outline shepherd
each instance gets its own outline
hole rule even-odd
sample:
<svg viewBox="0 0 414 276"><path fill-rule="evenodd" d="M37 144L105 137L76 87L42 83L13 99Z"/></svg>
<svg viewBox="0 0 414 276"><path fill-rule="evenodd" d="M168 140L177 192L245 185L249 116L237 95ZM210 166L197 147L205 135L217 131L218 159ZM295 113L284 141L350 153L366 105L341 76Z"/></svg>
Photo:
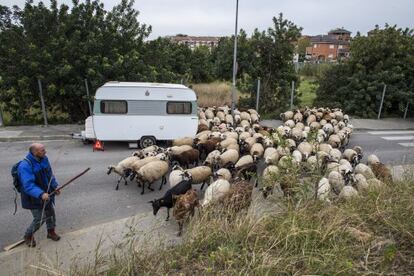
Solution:
<svg viewBox="0 0 414 276"><path fill-rule="evenodd" d="M31 247L35 247L36 243L34 238L34 234L46 220L47 227L47 238L56 241L60 240L60 236L56 234L55 229L56 223L56 219L54 207L54 194L59 195L60 193L56 179L53 174L52 169L46 154L46 150L44 145L39 143L34 143L30 145L29 152L25 158L20 163L18 167L18 175L21 186L21 197L22 207L31 211L33 217L33 221L27 229L24 235L25 244Z"/></svg>

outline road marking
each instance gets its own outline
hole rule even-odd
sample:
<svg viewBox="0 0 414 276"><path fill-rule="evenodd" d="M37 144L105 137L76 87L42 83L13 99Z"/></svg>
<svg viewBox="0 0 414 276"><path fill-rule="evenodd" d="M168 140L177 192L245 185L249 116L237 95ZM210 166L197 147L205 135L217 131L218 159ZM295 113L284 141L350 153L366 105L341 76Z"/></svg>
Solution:
<svg viewBox="0 0 414 276"><path fill-rule="evenodd" d="M414 134L414 131L406 130L402 131L372 131L368 132L369 134L376 135L395 135L410 134Z"/></svg>
<svg viewBox="0 0 414 276"><path fill-rule="evenodd" d="M395 140L413 140L414 138L414 136L387 136L383 137L380 137L386 140L394 141Z"/></svg>
<svg viewBox="0 0 414 276"><path fill-rule="evenodd" d="M410 142L412 143L399 143L399 145L406 147L414 147L414 142Z"/></svg>

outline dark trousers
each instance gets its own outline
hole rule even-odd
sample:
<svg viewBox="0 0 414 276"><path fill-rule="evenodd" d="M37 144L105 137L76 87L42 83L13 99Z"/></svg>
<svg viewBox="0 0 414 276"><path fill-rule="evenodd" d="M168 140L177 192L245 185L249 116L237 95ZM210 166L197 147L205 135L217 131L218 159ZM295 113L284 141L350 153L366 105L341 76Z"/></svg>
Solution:
<svg viewBox="0 0 414 276"><path fill-rule="evenodd" d="M41 218L42 214L42 209L32 209L30 210L33 216L33 220L29 227L27 229L25 233L25 236L30 236L38 230L42 224L46 221L47 229L54 229L56 224L56 220L54 208L52 204L50 204L44 209L43 214L43 218Z"/></svg>

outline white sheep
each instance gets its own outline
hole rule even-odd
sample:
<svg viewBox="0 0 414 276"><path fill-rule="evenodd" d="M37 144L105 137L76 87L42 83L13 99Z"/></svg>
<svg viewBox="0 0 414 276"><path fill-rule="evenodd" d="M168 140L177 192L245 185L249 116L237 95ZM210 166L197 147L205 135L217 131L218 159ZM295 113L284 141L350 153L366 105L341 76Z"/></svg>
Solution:
<svg viewBox="0 0 414 276"><path fill-rule="evenodd" d="M254 143L251 147L250 150L250 154L253 156L257 156L259 158L263 157L264 152L264 148L262 144L258 143Z"/></svg>
<svg viewBox="0 0 414 276"><path fill-rule="evenodd" d="M239 152L233 149L229 149L225 151L220 155L216 157L216 162L215 164L219 165L221 167L223 167L228 164L231 163L235 164L238 161L239 157Z"/></svg>
<svg viewBox="0 0 414 276"><path fill-rule="evenodd" d="M232 175L230 171L229 170L225 168L222 168L218 170L213 174L216 178L226 179L224 180L230 181L232 179Z"/></svg>
<svg viewBox="0 0 414 276"><path fill-rule="evenodd" d="M242 121L244 120L250 123L249 124L251 123L251 115L247 112L241 112L240 117Z"/></svg>
<svg viewBox="0 0 414 276"><path fill-rule="evenodd" d="M238 140L239 136L237 132L234 132L229 131L222 133L220 137L221 140L224 140L228 138L232 138L236 140Z"/></svg>
<svg viewBox="0 0 414 276"><path fill-rule="evenodd" d="M236 168L234 169L237 169L244 166L248 164L252 164L254 161L253 157L250 155L245 155L241 157L240 158L240 159L236 162L234 167Z"/></svg>
<svg viewBox="0 0 414 276"><path fill-rule="evenodd" d="M380 162L379 158L376 155L372 154L367 157L367 162L368 166L372 166L374 164L379 164Z"/></svg>
<svg viewBox="0 0 414 276"><path fill-rule="evenodd" d="M354 179L354 183L358 191L361 192L367 191L369 187L368 183L364 175L357 173L359 174L355 174Z"/></svg>
<svg viewBox="0 0 414 276"><path fill-rule="evenodd" d="M174 139L172 143L173 146L180 146L187 145L192 146L194 141L193 138L189 137L184 137L182 138Z"/></svg>
<svg viewBox="0 0 414 276"><path fill-rule="evenodd" d="M345 149L345 151L343 153L342 158L346 159L348 161L353 165L356 166L359 162L359 160L358 155L356 151L352 149Z"/></svg>
<svg viewBox="0 0 414 276"><path fill-rule="evenodd" d="M302 162L303 157L301 152L299 150L295 150L292 152L292 156L296 163L298 163L298 164Z"/></svg>
<svg viewBox="0 0 414 276"><path fill-rule="evenodd" d="M215 163L216 158L219 156L220 156L221 152L218 150L214 150L208 154L205 160L204 164L207 165L214 165Z"/></svg>
<svg viewBox="0 0 414 276"><path fill-rule="evenodd" d="M222 149L224 148L228 148L230 145L234 145L234 144L238 145L238 141L236 139L229 137L231 138L226 138L226 139L220 142L220 144L219 144Z"/></svg>
<svg viewBox="0 0 414 276"><path fill-rule="evenodd" d="M207 119L212 119L214 118L214 114L213 110L209 109L208 108L205 112L205 115Z"/></svg>
<svg viewBox="0 0 414 276"><path fill-rule="evenodd" d="M274 165L268 165L263 171L262 176L263 186L268 185L270 181L271 181L278 175L279 171L279 170L278 166Z"/></svg>
<svg viewBox="0 0 414 276"><path fill-rule="evenodd" d="M276 166L279 160L279 155L278 151L274 148L273 147L269 147L268 149L267 147L264 153L264 155L265 163L268 165L272 164Z"/></svg>
<svg viewBox="0 0 414 276"><path fill-rule="evenodd" d="M343 177L342 174L337 171L331 171L328 176L328 178L329 182L336 193L339 194L342 190L345 185L345 182Z"/></svg>
<svg viewBox="0 0 414 276"><path fill-rule="evenodd" d="M147 184L149 189L152 191L151 184L156 181L162 178L160 186L160 191L162 187L166 182L166 178L165 175L167 174L169 170L169 166L168 162L159 160L157 160L149 163L143 166L138 170L137 175L137 184L138 182L142 186L142 190L141 194L144 194L145 185Z"/></svg>
<svg viewBox="0 0 414 276"><path fill-rule="evenodd" d="M318 182L317 193L317 198L320 200L330 202L329 197L331 186L328 179L327 178L323 178Z"/></svg>
<svg viewBox="0 0 414 276"><path fill-rule="evenodd" d="M332 160L339 163L340 159L341 161L342 154L339 149L333 148L329 153L329 154L331 158L331 160Z"/></svg>
<svg viewBox="0 0 414 276"><path fill-rule="evenodd" d="M192 146L187 145L184 145L180 146L173 146L169 148L167 148L166 152L170 155L178 155L185 151L187 151L193 149Z"/></svg>
<svg viewBox="0 0 414 276"><path fill-rule="evenodd" d="M356 175L357 174L359 173L361 174L368 180L372 178L375 178L375 176L371 169L371 168L364 164L360 163L355 167L354 171Z"/></svg>
<svg viewBox="0 0 414 276"><path fill-rule="evenodd" d="M222 197L230 190L230 182L224 179L218 179L208 186L208 187L205 192L204 197L202 204L202 206L207 206L209 203Z"/></svg>
<svg viewBox="0 0 414 276"><path fill-rule="evenodd" d="M318 149L319 151L323 151L329 154L332 149L333 149L331 145L324 143L322 143L318 145Z"/></svg>
<svg viewBox="0 0 414 276"><path fill-rule="evenodd" d="M213 174L212 175L212 170L210 167L206 166L200 166L185 170L185 171L191 174L193 184L198 184L202 183L202 185L200 189L202 190L205 184L207 184L210 182L210 178Z"/></svg>
<svg viewBox="0 0 414 276"><path fill-rule="evenodd" d="M342 199L346 200L351 198L354 197L358 196L358 191L354 188L351 186L344 186L339 195L339 198Z"/></svg>
<svg viewBox="0 0 414 276"><path fill-rule="evenodd" d="M120 175L120 178L117 183L116 190L120 189L119 188L119 184L122 179L124 179L125 185L127 184L127 180L126 179L132 171L132 164L137 161L141 159L136 156L132 156L124 159L119 162L116 166L112 165L109 166L108 169L107 173L108 175L113 171L119 175Z"/></svg>
<svg viewBox="0 0 414 276"><path fill-rule="evenodd" d="M298 146L297 149L302 153L306 160L310 156L313 150L313 149L312 145L308 142L304 141L305 142L301 142Z"/></svg>

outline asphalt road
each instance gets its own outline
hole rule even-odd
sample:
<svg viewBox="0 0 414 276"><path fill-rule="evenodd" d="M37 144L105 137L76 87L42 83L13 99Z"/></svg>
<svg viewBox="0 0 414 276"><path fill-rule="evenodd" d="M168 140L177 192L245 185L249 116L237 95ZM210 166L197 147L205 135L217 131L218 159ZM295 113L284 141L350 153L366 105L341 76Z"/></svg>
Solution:
<svg viewBox="0 0 414 276"><path fill-rule="evenodd" d="M78 141L50 141L44 142L56 177L61 184L88 167L92 168L88 173L66 188L56 200L57 226L57 232L61 233L73 231L94 225L150 211L152 207L146 202L162 195L169 185L165 186L162 191L146 192L142 197L135 183L127 186L121 185L118 191L114 190L117 178L115 174L106 175L108 165L115 164L132 152L125 143L105 143L105 152L92 152L91 144L86 146ZM21 208L19 203L18 213L13 217L14 205L14 192L12 188L12 179L10 175L11 165L24 157L29 143L19 142L8 142L0 144L0 206L0 243L1 247L19 240L23 235L26 228L31 221L31 216L30 212ZM358 145L362 146L366 155L373 153L377 154L384 163L393 165L408 164L414 164L414 147L401 146L397 140L385 140L381 134L374 135L366 132L355 132L349 146ZM44 239L46 234L44 226L37 234L37 239ZM163 208L158 215L165 216L167 212ZM387 134L388 138L394 134ZM153 187L158 187L158 182Z"/></svg>

